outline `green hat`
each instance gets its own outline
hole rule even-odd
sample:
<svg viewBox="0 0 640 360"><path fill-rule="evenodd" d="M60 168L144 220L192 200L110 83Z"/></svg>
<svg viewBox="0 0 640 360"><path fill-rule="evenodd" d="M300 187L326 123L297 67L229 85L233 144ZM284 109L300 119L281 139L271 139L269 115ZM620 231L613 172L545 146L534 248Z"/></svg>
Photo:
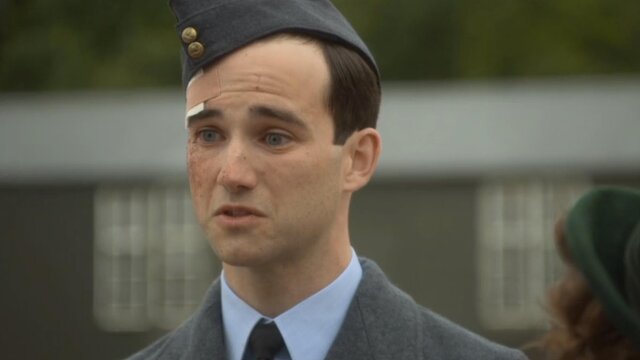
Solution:
<svg viewBox="0 0 640 360"><path fill-rule="evenodd" d="M618 330L629 338L634 345L640 349L640 191L626 188L603 187L594 189L583 196L569 213L566 223L566 236L570 255L574 264L584 275L594 295L602 304L607 317Z"/></svg>

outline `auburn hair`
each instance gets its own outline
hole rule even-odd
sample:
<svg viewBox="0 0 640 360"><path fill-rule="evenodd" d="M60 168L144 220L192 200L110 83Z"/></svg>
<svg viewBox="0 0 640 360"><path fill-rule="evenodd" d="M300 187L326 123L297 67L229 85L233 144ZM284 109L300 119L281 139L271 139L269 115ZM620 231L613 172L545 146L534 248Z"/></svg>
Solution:
<svg viewBox="0 0 640 360"><path fill-rule="evenodd" d="M569 256L564 231L564 219L560 219L556 227L556 245L566 265L566 271L563 277L553 286L548 291L546 297L546 309L551 319L551 328L535 345L545 352L552 360L573 360L578 359L601 360L640 360L640 352L636 349L628 338L619 332L609 320L601 304L594 296L581 272L573 265Z"/></svg>

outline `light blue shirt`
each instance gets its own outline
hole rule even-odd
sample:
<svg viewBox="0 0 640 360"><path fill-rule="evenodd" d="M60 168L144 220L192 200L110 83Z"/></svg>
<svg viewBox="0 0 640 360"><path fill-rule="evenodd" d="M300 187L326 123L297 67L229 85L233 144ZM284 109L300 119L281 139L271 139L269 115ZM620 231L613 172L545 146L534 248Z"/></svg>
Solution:
<svg viewBox="0 0 640 360"><path fill-rule="evenodd" d="M244 354L249 335L256 323L263 318L269 321L274 321L282 334L286 347L276 355L276 360L321 360L325 358L342 324L362 276L362 269L354 250L352 248L352 257L348 266L334 281L324 288L273 319L262 315L237 296L226 283L224 271L221 276L221 297L222 315L225 338L225 343L229 360L245 360L250 359Z"/></svg>

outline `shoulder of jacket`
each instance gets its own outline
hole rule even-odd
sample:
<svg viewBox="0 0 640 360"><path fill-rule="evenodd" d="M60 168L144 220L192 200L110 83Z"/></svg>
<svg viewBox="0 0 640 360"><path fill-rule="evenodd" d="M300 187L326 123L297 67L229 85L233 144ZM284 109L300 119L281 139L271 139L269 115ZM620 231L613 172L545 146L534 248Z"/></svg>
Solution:
<svg viewBox="0 0 640 360"><path fill-rule="evenodd" d="M184 325L168 333L156 340L146 347L126 359L129 360L147 360L174 359L179 358L180 350L184 348L187 341L187 336Z"/></svg>
<svg viewBox="0 0 640 360"><path fill-rule="evenodd" d="M416 303L413 298L390 282L379 267L373 261L362 258L361 262L366 275L357 296L372 344L380 353L406 354L405 358L416 358L420 356L425 359L435 358L440 359L527 359L522 352L493 342L478 335Z"/></svg>
<svg viewBox="0 0 640 360"><path fill-rule="evenodd" d="M442 358L451 359L476 359L480 360L485 359L489 360L500 359L528 359L521 351L507 347L489 340L435 313L428 309L419 306L421 324L420 329L422 333L422 348L424 353L433 356L436 351Z"/></svg>

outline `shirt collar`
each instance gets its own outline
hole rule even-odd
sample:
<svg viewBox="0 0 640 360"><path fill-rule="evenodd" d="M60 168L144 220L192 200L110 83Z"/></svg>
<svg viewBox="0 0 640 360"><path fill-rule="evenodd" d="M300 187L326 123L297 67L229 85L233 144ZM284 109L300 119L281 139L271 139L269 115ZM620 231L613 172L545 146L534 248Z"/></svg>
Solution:
<svg viewBox="0 0 640 360"><path fill-rule="evenodd" d="M324 288L273 319L264 316L247 304L234 293L227 284L223 273L221 277L221 294L223 325L225 334L225 343L230 360L241 360L251 331L256 323L262 318L275 321L282 335L292 360L297 359L319 360L324 359L340 328L362 276L362 269L353 248L350 264L334 281Z"/></svg>

